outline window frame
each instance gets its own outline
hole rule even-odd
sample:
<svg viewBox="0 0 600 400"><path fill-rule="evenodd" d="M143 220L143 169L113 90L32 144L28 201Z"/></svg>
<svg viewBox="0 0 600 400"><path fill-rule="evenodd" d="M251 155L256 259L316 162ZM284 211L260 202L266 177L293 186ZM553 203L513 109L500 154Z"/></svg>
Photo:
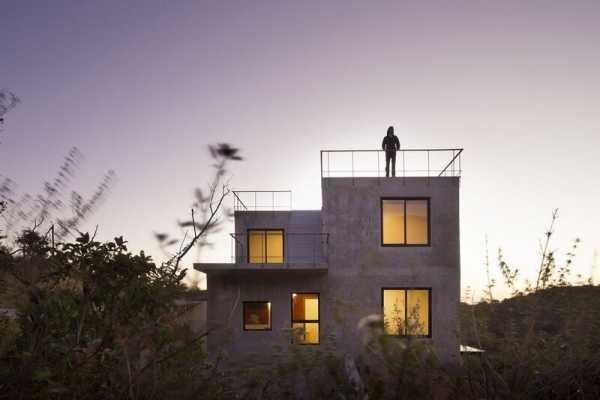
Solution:
<svg viewBox="0 0 600 400"><path fill-rule="evenodd" d="M252 301L243 301L242 306L242 327L243 331L250 332L259 332L272 331L272 305L268 306L269 318L269 328L259 329L246 329L246 304L272 304L272 301L260 300L254 300Z"/></svg>
<svg viewBox="0 0 600 400"><path fill-rule="evenodd" d="M385 332L385 325L383 334L387 336L392 336L404 338L432 338L432 287L381 287L381 307L382 323L385 323L384 292L386 290L403 290L405 294L404 304L405 320L407 319L407 310L408 290L428 290L428 334L426 335L392 334Z"/></svg>
<svg viewBox="0 0 600 400"><path fill-rule="evenodd" d="M320 321L321 313L321 309L320 292L300 292L296 291L290 293L290 319L291 321L290 326L293 331L293 327L294 323L314 323L318 324L319 339L317 343L299 343L295 341L292 334L292 344L303 345L320 345L321 337ZM317 295L318 301L318 320L294 320L294 294L299 295Z"/></svg>
<svg viewBox="0 0 600 400"><path fill-rule="evenodd" d="M247 236L246 243L247 255L246 259L248 264L284 264L286 259L286 251L285 253L286 245L286 237L284 228L248 228L246 238ZM272 231L282 232L282 263L268 263L267 247L268 249L267 241L267 232ZM260 263L254 263L250 261L250 235L251 231L265 231L264 250L264 262Z"/></svg>
<svg viewBox="0 0 600 400"><path fill-rule="evenodd" d="M382 247L431 247L431 197L380 197L380 241ZM397 243L384 243L383 222L383 206L385 200L400 200L404 201L404 243L395 244ZM410 201L413 200L425 200L427 203L427 243L423 244L412 244L406 243L407 239L407 224L406 201Z"/></svg>

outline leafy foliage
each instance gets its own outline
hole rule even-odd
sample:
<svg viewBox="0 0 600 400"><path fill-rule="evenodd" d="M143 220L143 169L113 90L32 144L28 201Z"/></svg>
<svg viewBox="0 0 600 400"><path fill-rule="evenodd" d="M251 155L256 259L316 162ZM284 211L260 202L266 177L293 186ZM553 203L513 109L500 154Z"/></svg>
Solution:
<svg viewBox="0 0 600 400"><path fill-rule="evenodd" d="M7 341L2 347L0 374L0 392L12 397L41 398L61 398L65 396L82 399L163 397L176 393L187 396L198 390L201 383L218 388L217 373L206 361L200 345L205 334L193 338L188 330L176 323L174 300L185 290L181 283L185 273L171 264L156 265L145 253L133 254L128 252L126 241L120 237L105 243L96 242L89 234L83 234L74 243L62 243L53 248L44 237L33 231L26 231L18 238L19 251L10 253L4 250L0 254L1 271L18 290L12 301L18 310L17 329L3 327L2 337Z"/></svg>

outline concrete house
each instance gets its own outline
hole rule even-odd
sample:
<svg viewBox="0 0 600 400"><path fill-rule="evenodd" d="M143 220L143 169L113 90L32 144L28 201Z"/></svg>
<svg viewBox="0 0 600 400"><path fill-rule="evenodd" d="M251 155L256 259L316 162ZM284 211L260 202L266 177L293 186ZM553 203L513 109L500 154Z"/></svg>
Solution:
<svg viewBox="0 0 600 400"><path fill-rule="evenodd" d="M418 338L431 344L442 363L455 363L459 354L456 313L460 290L459 193L461 149L404 149L397 153L397 177L383 177L383 152L370 150L321 150L321 180L322 208L318 210L294 210L291 206L291 193L286 191L234 192L235 232L231 234L232 262L227 264L197 263L194 268L207 274L208 305L207 325L216 328L208 337L208 350L221 349L233 357L250 352L267 353L276 345L286 347L292 340L299 344L320 345L330 335L335 336L338 348L351 354L359 349L365 334L363 325L365 320L379 320L384 334Z"/></svg>

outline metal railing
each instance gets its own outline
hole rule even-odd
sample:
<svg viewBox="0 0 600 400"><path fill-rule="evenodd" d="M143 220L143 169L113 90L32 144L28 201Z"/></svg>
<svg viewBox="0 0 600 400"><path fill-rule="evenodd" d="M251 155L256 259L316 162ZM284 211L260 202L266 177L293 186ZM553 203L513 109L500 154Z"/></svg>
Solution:
<svg viewBox="0 0 600 400"><path fill-rule="evenodd" d="M231 252L231 263L246 263L267 264L310 264L327 263L328 257L329 233L292 233L284 232L283 237L283 246L282 251L283 255L279 254L272 256L268 254L249 255L248 250L248 235L244 233L229 233L232 239Z"/></svg>
<svg viewBox="0 0 600 400"><path fill-rule="evenodd" d="M460 176L462 171L461 164L462 147L453 149L401 149L396 154L396 177L424 177L447 176ZM321 172L321 178L336 177L385 177L386 153L382 150L321 150L320 154Z"/></svg>
<svg viewBox="0 0 600 400"><path fill-rule="evenodd" d="M234 204L233 203L234 211L272 211L277 210L282 211L287 210L291 210L292 206L292 194L291 190L259 191L238 191L232 191Z"/></svg>

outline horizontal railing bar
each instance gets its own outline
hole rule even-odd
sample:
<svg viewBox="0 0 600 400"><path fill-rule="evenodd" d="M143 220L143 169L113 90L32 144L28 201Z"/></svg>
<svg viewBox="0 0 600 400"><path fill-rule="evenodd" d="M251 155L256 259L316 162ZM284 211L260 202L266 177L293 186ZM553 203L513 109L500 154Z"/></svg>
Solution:
<svg viewBox="0 0 600 400"><path fill-rule="evenodd" d="M459 148L434 148L430 149L401 149L397 152L422 152L433 151L437 152L446 151L444 152L453 151L461 151L465 149ZM386 150L378 149L358 149L354 150L344 149L339 150L320 150L324 153L330 152L328 153L334 153L338 152L342 153L353 152L383 152Z"/></svg>
<svg viewBox="0 0 600 400"><path fill-rule="evenodd" d="M425 172L429 171L430 172L434 172L443 171L443 169L412 169L410 170L408 169L403 170L406 172ZM330 172L352 172L350 171L359 172L378 172L378 170L360 170L356 169L352 170L343 170L338 169L334 170L330 170Z"/></svg>
<svg viewBox="0 0 600 400"><path fill-rule="evenodd" d="M327 236L330 234L328 233L320 233L316 232L314 233L284 233L285 236ZM240 236L248 236L248 234L244 233L230 233L229 235L234 238ZM260 231L265 230L263 229L256 229ZM266 229L267 232L269 232L269 229Z"/></svg>
<svg viewBox="0 0 600 400"><path fill-rule="evenodd" d="M290 193L293 191L289 190L235 190L232 192L237 193Z"/></svg>

